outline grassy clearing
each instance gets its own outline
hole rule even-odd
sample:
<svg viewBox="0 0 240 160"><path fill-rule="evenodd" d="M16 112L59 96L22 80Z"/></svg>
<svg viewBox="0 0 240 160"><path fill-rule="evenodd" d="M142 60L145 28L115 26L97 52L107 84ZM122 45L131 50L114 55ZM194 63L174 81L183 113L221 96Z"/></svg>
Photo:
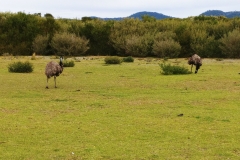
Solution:
<svg viewBox="0 0 240 160"><path fill-rule="evenodd" d="M0 57L0 64L1 86L0 97L0 159L229 159L239 159L240 155L240 128L239 124L240 104L239 98L240 92L240 60L229 60L217 61L213 59L204 59L203 64L198 74L161 76L159 66L160 60L154 59L135 59L134 63L123 63L119 65L106 65L102 57L93 57L93 59L85 59L80 62L76 62L74 67L66 68L57 80L58 88L54 89L54 81L52 77L49 82L49 89L45 89L46 79L44 74L45 64L51 60L47 58L32 60L27 57L21 57L24 61L28 58L34 65L34 71L30 73L9 73L7 68L8 64L16 60ZM174 64L185 65L189 68L185 59L171 59L167 62Z"/></svg>

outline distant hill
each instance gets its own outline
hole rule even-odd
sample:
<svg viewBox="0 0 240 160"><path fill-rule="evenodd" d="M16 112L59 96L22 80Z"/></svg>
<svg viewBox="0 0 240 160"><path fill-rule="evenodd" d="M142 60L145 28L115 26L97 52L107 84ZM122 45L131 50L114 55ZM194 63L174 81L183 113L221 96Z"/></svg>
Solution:
<svg viewBox="0 0 240 160"><path fill-rule="evenodd" d="M129 16L129 18L137 18L141 19L142 16L147 15L155 18L158 19L173 18L173 17L165 15L160 13L154 12L148 12L144 11L142 12L138 12Z"/></svg>
<svg viewBox="0 0 240 160"><path fill-rule="evenodd" d="M143 11L142 12L138 12L131 15L127 17L123 17L109 18L92 17L90 18L97 18L105 20L121 20L125 18L135 18L142 19L143 14L144 15L147 15L151 17L153 17L159 20L162 19L171 18L175 18L177 17L173 17L159 13L155 12L151 12ZM220 10L209 10L199 15L212 16L224 16L228 18L239 17L240 17L240 11L236 11L224 12Z"/></svg>
<svg viewBox="0 0 240 160"><path fill-rule="evenodd" d="M228 18L240 17L240 11L236 11L224 12L220 10L209 10L199 15L212 16L224 16Z"/></svg>
<svg viewBox="0 0 240 160"><path fill-rule="evenodd" d="M131 18L142 19L141 17L145 15L147 15L151 17L153 17L157 19L173 18L175 17L168 16L160 13L155 12L151 12L143 11L142 12L138 12L131 15L127 17L123 17L111 18L101 18L99 19L110 20L121 20L125 18ZM97 17L91 17L94 18L99 18Z"/></svg>

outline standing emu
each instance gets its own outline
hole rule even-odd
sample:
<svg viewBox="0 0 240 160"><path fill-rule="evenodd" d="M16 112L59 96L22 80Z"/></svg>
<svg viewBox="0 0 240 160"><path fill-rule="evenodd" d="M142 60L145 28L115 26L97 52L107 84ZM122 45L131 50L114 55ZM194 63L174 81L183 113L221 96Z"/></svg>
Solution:
<svg viewBox="0 0 240 160"><path fill-rule="evenodd" d="M54 76L55 86L55 88L57 88L56 85L56 77L60 75L63 71L63 58L61 55L60 59L60 63L59 64L56 62L52 61L47 64L45 70L45 74L47 77L47 83L46 87L48 90L48 79L49 79L53 76Z"/></svg>
<svg viewBox="0 0 240 160"><path fill-rule="evenodd" d="M192 55L190 58L189 56L188 63L190 66L191 64L191 71L192 73L192 68L194 64L196 66L195 75L198 71L198 68L199 70L201 65L202 67L202 62L201 57L196 54Z"/></svg>

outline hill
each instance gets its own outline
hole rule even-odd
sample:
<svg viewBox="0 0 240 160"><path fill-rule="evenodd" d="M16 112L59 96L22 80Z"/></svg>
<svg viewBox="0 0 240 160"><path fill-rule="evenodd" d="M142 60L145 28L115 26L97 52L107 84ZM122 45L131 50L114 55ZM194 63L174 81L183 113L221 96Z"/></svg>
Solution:
<svg viewBox="0 0 240 160"><path fill-rule="evenodd" d="M127 17L123 17L111 18L101 18L99 19L110 20L121 20L125 18L136 18L141 19L142 16L147 15L151 17L153 17L157 19L173 18L175 17L168 16L160 13L155 12L151 12L143 11L142 12L138 12L131 15Z"/></svg>
<svg viewBox="0 0 240 160"><path fill-rule="evenodd" d="M142 16L147 15L152 16L150 17L155 17L157 19L174 18L170 16L168 16L160 13L154 12L150 12L145 11L141 12L138 12L129 16L129 18L137 18L141 19Z"/></svg>
<svg viewBox="0 0 240 160"><path fill-rule="evenodd" d="M199 15L212 16L224 16L228 18L240 17L240 11L236 11L224 12L220 10L209 10Z"/></svg>
<svg viewBox="0 0 240 160"><path fill-rule="evenodd" d="M153 12L141 11L143 12L138 12L131 15L127 17L123 17L109 18L91 17L93 18L97 18L105 20L121 20L125 18L135 18L142 19L142 16L147 15L151 17L153 17L159 20L161 19L172 18L177 18L175 17L174 17L162 14L162 13ZM213 16L224 16L228 18L240 17L240 11L236 11L224 12L220 10L209 10L205 12L204 12L201 14L198 15Z"/></svg>

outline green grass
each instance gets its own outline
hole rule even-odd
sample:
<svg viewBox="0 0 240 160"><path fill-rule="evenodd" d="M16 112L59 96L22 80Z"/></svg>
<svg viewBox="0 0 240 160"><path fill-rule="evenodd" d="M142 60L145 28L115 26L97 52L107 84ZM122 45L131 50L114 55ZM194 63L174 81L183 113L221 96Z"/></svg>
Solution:
<svg viewBox="0 0 240 160"><path fill-rule="evenodd" d="M35 70L31 73L8 73L8 64L18 60L0 57L0 72L1 78L0 101L0 159L78 159L182 159L239 159L240 155L240 127L239 123L240 105L239 97L240 93L240 60L227 60L219 61L212 59L204 59L198 74L178 75L162 75L158 59L135 59L134 63L123 63L119 65L105 65L104 57L93 57L93 60L87 59L75 63L74 67L64 69L63 73L57 78L57 88L54 88L54 81L52 77L49 82L49 89L45 89L46 83L46 78L44 74L45 67L50 58L38 58L32 62ZM186 59L169 59L168 63L183 65L190 69ZM21 58L31 60L30 56Z"/></svg>

